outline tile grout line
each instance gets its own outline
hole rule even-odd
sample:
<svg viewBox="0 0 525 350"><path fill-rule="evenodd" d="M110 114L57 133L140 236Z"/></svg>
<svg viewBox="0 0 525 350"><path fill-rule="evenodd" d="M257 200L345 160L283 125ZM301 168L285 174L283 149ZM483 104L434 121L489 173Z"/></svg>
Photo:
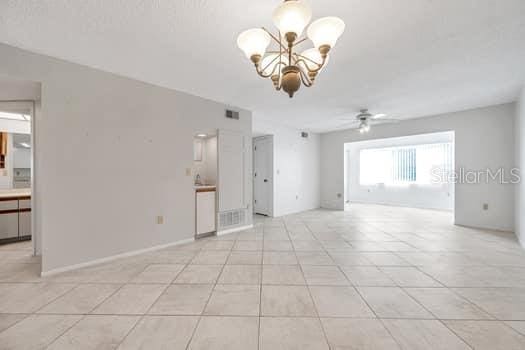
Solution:
<svg viewBox="0 0 525 350"><path fill-rule="evenodd" d="M142 321L145 317L149 316L148 314L151 309L153 306L160 298L172 284L173 282L178 276L186 267L189 263L189 261L171 280L159 294L144 313L140 315L138 319L119 342L116 348L119 348L121 345L125 340L136 328ZM143 271L135 276L135 278L142 273L150 266L156 264L148 264ZM182 265L180 264L172 264L175 265ZM98 305L100 306L102 303ZM92 309L95 310L96 308Z"/></svg>
<svg viewBox="0 0 525 350"><path fill-rule="evenodd" d="M413 267L418 271L426 275L433 280L436 280L441 286L432 286L426 287L417 285L415 286L402 286L396 282L396 287L401 289L411 298L419 305L424 309L428 311L434 317L429 320L437 320L453 333L466 343L469 347L468 343L467 343L444 323L445 319L439 319L423 305L419 302L411 295L407 291L408 288L429 288L442 289L446 289L452 292L456 295L458 294L454 289L454 287L449 287L443 284L438 280L437 280L432 276L422 270L423 265L419 265L413 264L409 261L403 258L402 251L380 251L384 253L389 253L403 260L408 262L408 266L403 267ZM333 249L329 249L331 245L334 249L334 246L330 243L326 244L322 244L322 242L328 242L331 240L319 240L322 238L321 234L318 234L319 237L314 236L314 240L321 244L321 250L315 252L322 252L332 258L331 254L339 250ZM260 339L260 331L261 327L260 322L262 315L261 311L262 305L262 288L264 284L262 279L263 275L264 265L262 260L260 264L260 269L261 279L259 285L259 327L259 331L258 336ZM54 302L56 300L71 292L80 286L84 284L105 284L100 282L92 283L76 282L74 287L67 291L62 295L57 297L53 300L43 306L33 313L34 314L39 310ZM218 280L228 262L228 261L232 254L232 248L228 251L230 252L224 264L222 264L222 268L220 273L216 280L211 293L206 303L205 308L206 308L209 302L214 290L218 283ZM468 289L466 288L477 289L483 288L504 289L513 289L518 287L505 287L499 286L495 287L479 286L467 286L462 288ZM506 324L504 319L500 319L496 317L491 320L487 320L487 322L504 323L507 328L513 330L513 332L517 332L513 328ZM475 303L465 298L460 295L457 296L486 313L487 315L492 316L491 314L487 312L482 308ZM414 253L420 253L425 254L430 256L429 251L425 251L424 249L419 248L418 244ZM305 280L305 285L309 293L310 297L313 302L313 299L310 288L314 284L308 284ZM343 274L347 280L351 279L342 271L343 265L338 264L334 264ZM266 250L264 247L264 234L263 236L263 247L261 251L261 259L265 258L264 257L264 252L267 251L271 252L273 250ZM75 325L87 316L86 313L82 318L58 337L60 337ZM397 239L394 241L402 242L408 244L406 241L402 239L395 235L392 236ZM134 284L129 280L123 284L121 284L117 290L119 290L125 285L130 284ZM297 265L298 265L304 278L303 264L301 264L297 261ZM385 265L380 265L375 264L369 265L380 269L382 271L381 267L388 267ZM185 266L181 271L189 265L196 255L195 255L183 266ZM499 265L494 265L495 267L499 267L502 271L506 271L504 267L510 267L506 265L502 267ZM289 238L288 240L293 244L294 240L292 240L287 228L286 230ZM295 256L296 260L298 259L297 252L294 247L292 251ZM355 284L350 281L350 285L359 293ZM353 248L351 241L344 239L342 240L346 242ZM111 297L109 295L104 301L100 302L94 309ZM195 326L192 335L188 344L189 345L193 336L197 326ZM341 250L340 253L349 253L350 251L345 250ZM32 282L25 282L21 281L17 282L10 282L13 283L30 283ZM199 322L203 316L203 312L199 317ZM166 287L167 288L173 284L174 280ZM320 320L319 316L311 318ZM390 318L380 318L379 320L386 320ZM136 327L140 320L131 328ZM375 311L369 306L369 307L375 315ZM147 313L142 315L141 319L146 316ZM405 318L392 318L390 319L407 319ZM274 226L268 226L271 228L278 228L277 226L273 227ZM331 318L337 319L340 317L326 317ZM275 264L277 265L269 264L274 266L278 266L282 264ZM471 321L480 321L482 320L474 319ZM324 332L324 327L321 321L321 325ZM317 307L315 310L317 315L318 315ZM361 266L359 265L347 265L350 266ZM458 321L464 321L467 319L462 319ZM409 319L419 319L417 318L407 318ZM324 266L322 265L312 265L315 266ZM509 272L509 278L512 276ZM8 282L0 282L0 283L10 283ZM241 314L237 317L243 317ZM384 328L384 323L385 322L381 321L383 325ZM141 284L149 284L147 283L138 283ZM284 219L285 225L286 229L286 222ZM381 227L380 225L376 225L377 227ZM199 251L203 251L203 247ZM32 283L38 283L40 283L36 281ZM420 318L424 320L427 318ZM327 338L325 332L325 339ZM493 265L485 265L488 266L493 266ZM522 266L515 266L518 267L524 267ZM372 286L375 287L381 287L379 286ZM112 296L116 291L111 294ZM374 240L369 242L375 242ZM219 249L220 252L223 249ZM355 251L359 253L361 251ZM465 253L464 256L468 256ZM514 265L510 265L511 268ZM57 284L61 284L58 281ZM111 282L106 284L112 284ZM214 314L209 316L215 316ZM290 318L294 318L291 315ZM336 218L335 214L333 217ZM151 266L152 264L146 265ZM407 251L406 253L411 253ZM389 267L393 265L388 265ZM220 314L216 316L221 316ZM126 335L124 338L128 337ZM53 343L56 339L52 341ZM209 250L213 251L214 249ZM396 228L397 231L397 225ZM272 241L273 240L267 240ZM377 314L376 317L377 320ZM503 250L503 245L502 248ZM315 251L310 251L313 252ZM236 283L231 283L234 284ZM365 302L366 304L366 299ZM314 305L315 307L315 302ZM259 347L259 342L258 345Z"/></svg>
<svg viewBox="0 0 525 350"><path fill-rule="evenodd" d="M215 283L211 284L213 285L210 291L210 293L204 305L202 310L198 316L198 319L196 324L186 346L186 349L188 349L192 342L194 338L196 332L199 326L203 316L205 316L205 311L207 307L215 289L222 274L229 258L231 255L233 250L233 246L229 251L229 253L225 260L223 264L220 272L217 276ZM202 249L201 252L203 251Z"/></svg>
<svg viewBox="0 0 525 350"><path fill-rule="evenodd" d="M320 327L324 337L325 342L328 347L329 350L330 348L330 342L327 335L323 324L320 317L319 312L316 305L309 286L306 279L303 268L301 264L298 264L306 284L306 288L310 297L312 303L316 314L317 315L316 319L319 324ZM298 258L297 253L294 249L294 253L297 259L299 262Z"/></svg>
<svg viewBox="0 0 525 350"><path fill-rule="evenodd" d="M475 350L473 346L470 344L462 337L458 334L443 321L444 320L438 319L439 322L453 334L459 339L466 345L470 348L474 350ZM463 319L462 321L464 321Z"/></svg>
<svg viewBox="0 0 525 350"><path fill-rule="evenodd" d="M80 323L83 319L85 319L87 315L78 315L80 316L78 320L72 324L72 325L55 337L47 344L45 346L46 350L48 348L54 343L68 332L75 326Z"/></svg>
<svg viewBox="0 0 525 350"><path fill-rule="evenodd" d="M431 315L435 318L434 319L444 325L446 328L466 345L471 348L470 344L466 342L463 338L459 336L454 332L440 319L438 317L415 298L405 291L403 287L399 288L410 298L414 301L419 305Z"/></svg>

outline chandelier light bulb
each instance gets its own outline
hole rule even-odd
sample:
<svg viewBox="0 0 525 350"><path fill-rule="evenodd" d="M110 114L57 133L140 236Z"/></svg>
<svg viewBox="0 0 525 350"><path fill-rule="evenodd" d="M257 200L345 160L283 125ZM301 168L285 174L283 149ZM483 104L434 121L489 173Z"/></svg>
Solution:
<svg viewBox="0 0 525 350"><path fill-rule="evenodd" d="M250 29L243 32L238 36L237 43L239 47L245 54L249 59L256 55L262 57L266 51L270 43L271 39L270 35L267 32L260 28L253 28L255 29Z"/></svg>
<svg viewBox="0 0 525 350"><path fill-rule="evenodd" d="M325 46L332 48L336 45L337 39L341 36L344 31L345 27L345 23L341 19L337 17L323 17L311 23L307 31L307 35L309 39L313 42L315 47L319 49L320 47Z"/></svg>
<svg viewBox="0 0 525 350"><path fill-rule="evenodd" d="M311 20L312 14L310 7L302 1L298 0L289 0L284 2L275 9L273 13L273 19L274 23L282 35L289 33L294 33L297 37L301 35L304 29Z"/></svg>

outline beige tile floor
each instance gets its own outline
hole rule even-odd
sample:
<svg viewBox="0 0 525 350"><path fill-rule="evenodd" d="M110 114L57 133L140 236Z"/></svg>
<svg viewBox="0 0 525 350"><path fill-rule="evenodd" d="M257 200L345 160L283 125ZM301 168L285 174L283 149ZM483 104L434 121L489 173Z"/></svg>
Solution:
<svg viewBox="0 0 525 350"><path fill-rule="evenodd" d="M483 349L498 350L525 349L525 253L512 234L479 230L452 225L450 213L424 210L353 204L348 212L316 210L276 219L255 217L255 228L242 232L216 237L45 278L39 278L39 259L31 256L31 243L27 242L0 247L0 349L262 349Z"/></svg>

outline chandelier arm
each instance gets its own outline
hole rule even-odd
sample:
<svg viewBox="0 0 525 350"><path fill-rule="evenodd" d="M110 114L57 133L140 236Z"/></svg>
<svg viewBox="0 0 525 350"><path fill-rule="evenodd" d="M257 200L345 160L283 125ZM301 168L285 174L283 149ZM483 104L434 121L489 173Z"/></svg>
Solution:
<svg viewBox="0 0 525 350"><path fill-rule="evenodd" d="M309 39L306 37L305 37L301 39L300 40L295 42L293 46L295 47L296 46L306 41L307 40Z"/></svg>
<svg viewBox="0 0 525 350"><path fill-rule="evenodd" d="M311 87L313 84L313 83L306 74L301 67L299 67L300 75L302 83L307 87Z"/></svg>
<svg viewBox="0 0 525 350"><path fill-rule="evenodd" d="M274 59L270 60L272 61L268 63L262 70L263 73L271 64L272 64L278 59L280 58L280 54L279 56L274 57ZM275 67L274 68L275 70ZM273 70L272 71L273 73Z"/></svg>
<svg viewBox="0 0 525 350"><path fill-rule="evenodd" d="M280 39L276 38L274 34L273 34L269 31L266 28L262 27L263 30L270 35L270 36L275 42L279 44L279 45L284 51L288 52L288 50L282 43ZM280 35L279 36L280 38Z"/></svg>
<svg viewBox="0 0 525 350"><path fill-rule="evenodd" d="M259 76L263 78L268 78L274 75L275 75L276 68L286 64L282 63L284 62L280 62L276 64L276 65L273 69L269 74L264 74L264 70L268 67L266 66L264 69L260 70L260 68L256 66L256 71Z"/></svg>
<svg viewBox="0 0 525 350"><path fill-rule="evenodd" d="M263 72L258 69L260 68L256 68L256 71L259 76L263 78L268 78L272 76L273 71L269 74L267 75L263 73Z"/></svg>
<svg viewBox="0 0 525 350"><path fill-rule="evenodd" d="M321 65L317 62L307 57L300 54L295 53L297 54L295 54L298 58L309 61L317 66Z"/></svg>
<svg viewBox="0 0 525 350"><path fill-rule="evenodd" d="M296 64L302 62L307 70L311 73L318 73L324 66L326 62L326 58L323 58L323 60L320 64L305 57L300 55L297 55L301 57L302 58L296 59ZM309 68L305 59L312 62L313 63L318 67L314 69L311 69Z"/></svg>
<svg viewBox="0 0 525 350"><path fill-rule="evenodd" d="M286 50L282 43L282 37L280 31L278 31L279 35L279 46L280 56L282 56L285 54ZM278 83L277 90L280 91L282 87L282 67L279 63L278 79L279 77ZM282 62L281 59L280 62Z"/></svg>
<svg viewBox="0 0 525 350"><path fill-rule="evenodd" d="M297 58L298 54L296 53L294 53L293 56L293 60L295 65L298 65L299 61L298 60L298 56Z"/></svg>

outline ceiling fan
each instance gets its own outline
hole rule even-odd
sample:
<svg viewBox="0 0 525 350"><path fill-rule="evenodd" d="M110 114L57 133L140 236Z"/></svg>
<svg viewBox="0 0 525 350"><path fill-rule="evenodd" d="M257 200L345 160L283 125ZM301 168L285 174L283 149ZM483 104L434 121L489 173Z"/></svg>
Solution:
<svg viewBox="0 0 525 350"><path fill-rule="evenodd" d="M355 115L355 120L342 125L345 126L352 126L354 125L359 127L359 133L367 133L370 129L371 125L375 124L388 123L395 123L400 121L400 120L387 117L387 115L383 113L377 114L372 114L366 109L361 109L359 114ZM348 118L344 118L343 120L348 120Z"/></svg>

